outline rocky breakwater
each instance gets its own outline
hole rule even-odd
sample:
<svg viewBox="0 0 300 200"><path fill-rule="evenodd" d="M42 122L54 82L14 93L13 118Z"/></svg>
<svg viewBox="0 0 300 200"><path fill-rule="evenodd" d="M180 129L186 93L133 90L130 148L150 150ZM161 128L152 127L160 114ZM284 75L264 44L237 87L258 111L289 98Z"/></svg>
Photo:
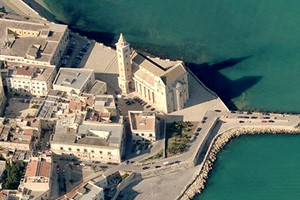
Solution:
<svg viewBox="0 0 300 200"><path fill-rule="evenodd" d="M219 134L215 137L210 146L208 152L207 152L203 163L201 168L199 172L193 181L190 185L186 186L182 194L177 198L183 200L188 200L193 199L196 194L200 194L203 190L210 171L213 167L214 162L216 161L216 157L219 151L231 140L236 137L247 134L284 134L282 133L289 134L300 134L300 128L289 127L283 128L285 127L277 128L268 128L264 127L258 128L259 127L247 128L243 127L241 128L235 128Z"/></svg>

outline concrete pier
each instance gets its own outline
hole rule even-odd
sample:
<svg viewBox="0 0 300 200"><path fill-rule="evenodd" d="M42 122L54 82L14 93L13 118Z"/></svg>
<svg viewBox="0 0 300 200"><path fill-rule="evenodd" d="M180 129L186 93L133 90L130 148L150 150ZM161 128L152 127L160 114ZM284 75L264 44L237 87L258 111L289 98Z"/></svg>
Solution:
<svg viewBox="0 0 300 200"><path fill-rule="evenodd" d="M216 159L216 156L221 149L232 139L241 135L248 134L300 134L299 121L299 115L284 115L275 113L266 115L261 113L245 114L239 114L225 113L217 119L222 125L216 129L212 130L211 134L216 133L207 150L203 161L200 166L200 169L197 176L189 183L178 197L177 199L187 200L193 198L197 194L201 193L205 186L206 181Z"/></svg>

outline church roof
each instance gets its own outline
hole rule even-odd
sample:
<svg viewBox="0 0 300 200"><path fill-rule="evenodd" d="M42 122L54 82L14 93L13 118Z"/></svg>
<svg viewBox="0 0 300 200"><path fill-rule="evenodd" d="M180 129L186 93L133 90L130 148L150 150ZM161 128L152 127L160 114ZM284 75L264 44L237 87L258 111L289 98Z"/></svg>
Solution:
<svg viewBox="0 0 300 200"><path fill-rule="evenodd" d="M139 67L144 69L148 71L156 76L160 77L165 84L166 85L167 85L171 84L173 80L177 79L180 76L186 73L186 71L183 65L183 62L179 61L172 61L166 60L164 61L164 65L168 66L168 68L165 68L156 62L155 63L156 59L153 59L142 55L134 51L131 57L133 62L139 66ZM145 78L148 77L147 73L143 72L142 74L141 70L138 70L134 73L151 84L152 80L147 81L149 79Z"/></svg>
<svg viewBox="0 0 300 200"><path fill-rule="evenodd" d="M181 64L183 63L179 63L177 64L168 70L166 72L163 76L162 78L166 85L168 85L172 83L173 81L174 80L181 76L182 75L186 73L186 71L183 65Z"/></svg>
<svg viewBox="0 0 300 200"><path fill-rule="evenodd" d="M149 75L141 69L138 69L134 74L134 76L138 76L139 77L145 81L153 86L154 86L154 79L153 77Z"/></svg>

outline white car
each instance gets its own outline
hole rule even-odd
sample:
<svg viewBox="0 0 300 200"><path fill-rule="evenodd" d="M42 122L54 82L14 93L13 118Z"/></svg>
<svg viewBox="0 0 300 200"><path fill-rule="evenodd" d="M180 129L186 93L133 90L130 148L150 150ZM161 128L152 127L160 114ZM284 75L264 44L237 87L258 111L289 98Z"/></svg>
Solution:
<svg viewBox="0 0 300 200"><path fill-rule="evenodd" d="M137 150L136 153L138 155L140 155L141 151L139 150Z"/></svg>

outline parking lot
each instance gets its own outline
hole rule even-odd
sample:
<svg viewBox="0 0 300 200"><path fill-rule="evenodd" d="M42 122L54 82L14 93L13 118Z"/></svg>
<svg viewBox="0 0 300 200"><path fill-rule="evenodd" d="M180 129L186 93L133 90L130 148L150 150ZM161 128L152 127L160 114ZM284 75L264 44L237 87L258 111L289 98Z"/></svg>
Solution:
<svg viewBox="0 0 300 200"><path fill-rule="evenodd" d="M74 68L79 67L83 67L90 52L91 47L95 44L91 41L83 37L73 33L71 34L70 35L70 41L64 56L63 56L61 61L60 66L65 67L72 67Z"/></svg>

